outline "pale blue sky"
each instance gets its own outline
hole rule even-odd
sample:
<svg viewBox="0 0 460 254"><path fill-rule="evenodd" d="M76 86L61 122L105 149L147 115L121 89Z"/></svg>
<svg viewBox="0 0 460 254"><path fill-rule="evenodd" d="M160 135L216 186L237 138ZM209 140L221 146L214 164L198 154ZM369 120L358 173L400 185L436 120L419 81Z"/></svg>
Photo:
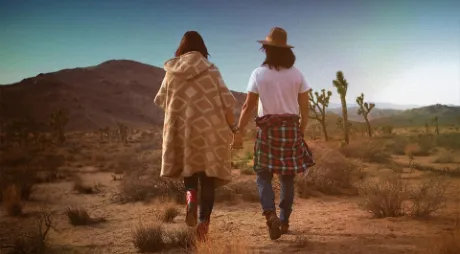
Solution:
<svg viewBox="0 0 460 254"><path fill-rule="evenodd" d="M24 78L62 69L95 65L110 59L128 59L159 66L172 56L184 32L188 30L197 30L203 35L211 55L210 59L219 67L229 88L244 92L251 71L262 63L263 57L256 40L264 38L272 26L280 26L288 30L289 42L295 46L294 51L298 59L296 64L314 89L331 88L336 71L342 70L350 83L349 98L353 99L363 91L370 101L406 104L460 104L460 1L439 0L435 1L366 1L256 0L214 1L162 0L138 1L102 0L60 1L44 0L28 1L0 0L0 84L14 83ZM339 101L336 95L332 101Z"/></svg>

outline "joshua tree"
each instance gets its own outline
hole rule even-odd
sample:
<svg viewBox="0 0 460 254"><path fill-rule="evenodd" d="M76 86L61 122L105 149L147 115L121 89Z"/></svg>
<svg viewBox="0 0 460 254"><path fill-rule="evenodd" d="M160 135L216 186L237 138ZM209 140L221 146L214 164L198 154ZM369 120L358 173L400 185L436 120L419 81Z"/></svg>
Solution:
<svg viewBox="0 0 460 254"><path fill-rule="evenodd" d="M337 119L336 123L337 129L339 129L343 131L343 121L342 117L339 116Z"/></svg>
<svg viewBox="0 0 460 254"><path fill-rule="evenodd" d="M51 127L53 136L58 139L58 142L61 143L65 142L65 128L68 123L69 119L68 113L61 108L51 114L48 119L49 121L49 126Z"/></svg>
<svg viewBox="0 0 460 254"><path fill-rule="evenodd" d="M117 123L119 139L119 141L122 141L123 143L127 143L127 141L128 129L126 125L122 123Z"/></svg>
<svg viewBox="0 0 460 254"><path fill-rule="evenodd" d="M309 93L310 108L314 114L315 115L310 115L310 118L317 120L321 125L323 132L325 140L328 141L328 135L326 127L326 109L329 105L330 98L332 94L332 92L331 91L327 91L327 93L325 89L321 89L321 93L315 92L313 93L311 89Z"/></svg>
<svg viewBox="0 0 460 254"><path fill-rule="evenodd" d="M439 125L438 118L436 115L432 120L435 126L435 132L438 136L439 134Z"/></svg>
<svg viewBox="0 0 460 254"><path fill-rule="evenodd" d="M344 138L345 144L349 144L349 137L348 118L346 98L346 97L348 86L348 84L342 72L338 71L336 75L336 80L333 80L333 84L336 88L338 93L340 96L342 107L342 116L344 120L343 121Z"/></svg>
<svg viewBox="0 0 460 254"><path fill-rule="evenodd" d="M372 137L372 131L370 123L368 117L368 115L375 106L375 104L373 103L364 102L364 95L363 93L358 97L357 97L356 101L359 106L358 111L357 110L358 115L362 115L364 117L366 124L369 137Z"/></svg>
<svg viewBox="0 0 460 254"><path fill-rule="evenodd" d="M109 138L110 129L107 125L107 127L101 128L99 129L100 137L100 141L103 142L104 140L104 136L107 136Z"/></svg>

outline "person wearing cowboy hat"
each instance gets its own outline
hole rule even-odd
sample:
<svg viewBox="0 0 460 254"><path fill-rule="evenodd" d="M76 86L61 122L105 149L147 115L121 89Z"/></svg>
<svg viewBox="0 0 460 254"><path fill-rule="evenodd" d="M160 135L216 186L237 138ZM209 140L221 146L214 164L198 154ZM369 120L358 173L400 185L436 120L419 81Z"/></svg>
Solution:
<svg viewBox="0 0 460 254"><path fill-rule="evenodd" d="M235 133L232 145L234 149L241 149L243 145L242 134L251 117L254 109L258 108L256 120L257 135L254 147L254 170L257 176L256 182L258 186L260 201L268 229L270 238L274 240L279 238L288 231L294 196L294 179L296 174L304 173L314 164L311 153L303 137L307 124L309 112L309 98L308 93L311 89L301 72L294 67L295 56L292 50L293 46L287 44L287 34L285 30L278 27L273 27L266 39L257 41L262 44L261 50L265 52L266 57L262 65L253 71L249 80L246 100L242 108L238 126L239 132ZM280 201L280 216L278 218L274 201L275 195L272 186L272 179L274 174L278 174L281 186Z"/></svg>

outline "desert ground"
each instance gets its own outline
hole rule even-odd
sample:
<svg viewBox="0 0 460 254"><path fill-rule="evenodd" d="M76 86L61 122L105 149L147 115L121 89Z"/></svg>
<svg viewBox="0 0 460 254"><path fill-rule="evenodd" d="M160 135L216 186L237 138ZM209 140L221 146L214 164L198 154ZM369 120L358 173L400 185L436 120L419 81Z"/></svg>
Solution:
<svg viewBox="0 0 460 254"><path fill-rule="evenodd" d="M448 128L442 129L440 135L424 133L422 128L396 129L389 133L375 132L371 139L360 133L352 134L349 145L344 146L339 133L330 133L331 141L325 142L313 132L308 132L307 141L313 151L316 164L305 177L298 175L296 185L297 190L290 232L274 242L269 239L259 203L254 174L251 167L253 134L248 134L244 150L232 151L234 179L232 183L217 190L215 208L211 221L209 240L204 243L195 243L192 232L184 223L184 194L180 182L158 178L161 155L161 128L129 129L125 139L111 136L103 132L67 132L63 142L52 142L49 134L17 136L15 142L1 142L1 169L2 208L0 216L0 253L251 253L441 253L460 253L460 133ZM276 180L274 186L279 189Z"/></svg>

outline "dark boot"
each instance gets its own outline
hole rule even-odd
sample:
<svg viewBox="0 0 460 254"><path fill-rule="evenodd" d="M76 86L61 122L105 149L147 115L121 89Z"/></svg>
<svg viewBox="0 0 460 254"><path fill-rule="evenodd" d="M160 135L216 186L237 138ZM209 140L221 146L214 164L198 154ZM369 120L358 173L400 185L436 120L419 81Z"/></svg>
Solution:
<svg viewBox="0 0 460 254"><path fill-rule="evenodd" d="M186 224L191 227L196 226L197 224L197 194L196 190L188 190L186 193L186 205L187 203L186 210Z"/></svg>
<svg viewBox="0 0 460 254"><path fill-rule="evenodd" d="M271 240L275 240L280 238L281 236L281 229L280 231L281 222L280 220L274 211L265 211L264 214L266 218L266 223L269 230L269 235Z"/></svg>
<svg viewBox="0 0 460 254"><path fill-rule="evenodd" d="M210 224L209 219L208 221L200 222L197 227L197 237L199 241L203 242L207 240L207 235L209 231L209 226Z"/></svg>
<svg viewBox="0 0 460 254"><path fill-rule="evenodd" d="M289 224L285 222L282 222L281 225L281 234L287 234L289 230Z"/></svg>

